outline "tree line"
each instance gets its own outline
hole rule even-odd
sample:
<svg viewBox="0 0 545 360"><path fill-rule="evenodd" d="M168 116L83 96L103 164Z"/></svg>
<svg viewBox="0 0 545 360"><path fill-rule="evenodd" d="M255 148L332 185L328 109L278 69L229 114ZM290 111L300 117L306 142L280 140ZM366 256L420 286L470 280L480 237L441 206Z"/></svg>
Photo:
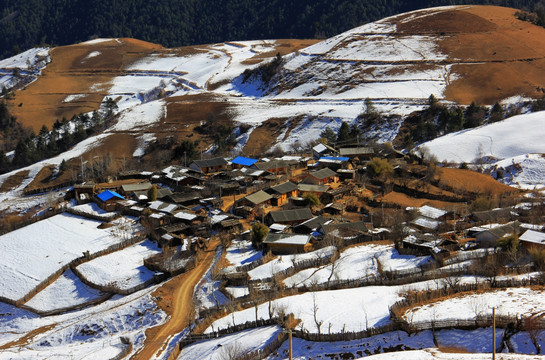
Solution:
<svg viewBox="0 0 545 360"><path fill-rule="evenodd" d="M138 0L111 1L105 0L26 0L0 2L0 58L7 57L26 49L43 44L60 45L71 44L97 37L132 37L161 44L168 47L213 43L228 41L276 38L323 38L332 36L365 23L403 12L434 6L461 4L493 4L533 11L542 4L543 0L365 0L303 0L290 2L278 0L233 0L221 2L220 7L216 0L164 0L157 2Z"/></svg>

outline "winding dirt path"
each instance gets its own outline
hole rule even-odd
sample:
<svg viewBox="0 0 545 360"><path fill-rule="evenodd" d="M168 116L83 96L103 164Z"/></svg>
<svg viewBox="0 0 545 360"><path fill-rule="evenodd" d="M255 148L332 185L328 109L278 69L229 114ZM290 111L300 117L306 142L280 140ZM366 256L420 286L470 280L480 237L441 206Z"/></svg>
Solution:
<svg viewBox="0 0 545 360"><path fill-rule="evenodd" d="M153 294L158 299L158 306L170 316L169 321L161 326L150 329L146 331L146 340L142 349L134 355L131 359L137 359L148 360L165 347L168 340L171 336L179 333L188 326L191 319L192 310L194 306L193 301L193 296L194 288L204 275L210 266L214 258L216 248L220 243L217 241L210 241L209 245L209 249L204 252L197 266L189 272L181 274L167 282Z"/></svg>

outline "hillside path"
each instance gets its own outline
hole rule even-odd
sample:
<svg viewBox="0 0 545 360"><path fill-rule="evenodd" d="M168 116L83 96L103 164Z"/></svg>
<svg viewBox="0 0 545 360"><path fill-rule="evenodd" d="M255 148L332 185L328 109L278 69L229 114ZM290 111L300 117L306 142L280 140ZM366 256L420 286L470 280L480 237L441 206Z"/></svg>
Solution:
<svg viewBox="0 0 545 360"><path fill-rule="evenodd" d="M208 250L204 252L202 257L197 266L192 270L186 273L181 274L167 282L152 295L158 298L158 306L170 316L169 320L161 326L152 328L146 331L146 338L143 349L130 358L133 359L148 360L165 347L168 340L174 335L178 334L188 326L191 319L192 310L194 306L193 299L194 288L204 275L212 263L214 258L216 248L219 243L210 241Z"/></svg>

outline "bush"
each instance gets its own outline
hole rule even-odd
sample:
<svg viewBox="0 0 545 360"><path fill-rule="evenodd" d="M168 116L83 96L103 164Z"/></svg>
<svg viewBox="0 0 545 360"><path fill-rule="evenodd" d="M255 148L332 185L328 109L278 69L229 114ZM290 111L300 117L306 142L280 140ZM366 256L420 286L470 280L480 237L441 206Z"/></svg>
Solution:
<svg viewBox="0 0 545 360"><path fill-rule="evenodd" d="M515 252L518 250L519 244L519 239L517 235L511 235L504 237L500 238L497 242L498 247L499 247L503 250L501 251Z"/></svg>
<svg viewBox="0 0 545 360"><path fill-rule="evenodd" d="M317 195L313 193L307 193L303 195L303 197L310 205L314 206L318 206L320 205L320 201Z"/></svg>
<svg viewBox="0 0 545 360"><path fill-rule="evenodd" d="M388 161L388 160L375 157L370 161L366 164L367 170L371 177L376 177L392 173L393 171L393 167Z"/></svg>
<svg viewBox="0 0 545 360"><path fill-rule="evenodd" d="M256 223L252 226L251 233L251 240L254 247L259 248L261 247L263 241L267 235L269 231L268 227L261 223Z"/></svg>
<svg viewBox="0 0 545 360"><path fill-rule="evenodd" d="M472 212L479 211L484 211L489 210L491 206L491 201L487 198L481 197L474 200L471 205L470 208Z"/></svg>

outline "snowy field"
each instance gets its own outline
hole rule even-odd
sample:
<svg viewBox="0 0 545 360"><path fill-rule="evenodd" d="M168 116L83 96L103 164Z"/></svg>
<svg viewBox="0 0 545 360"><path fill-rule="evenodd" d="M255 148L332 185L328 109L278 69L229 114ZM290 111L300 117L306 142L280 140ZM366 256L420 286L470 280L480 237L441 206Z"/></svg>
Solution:
<svg viewBox="0 0 545 360"><path fill-rule="evenodd" d="M470 294L458 297L453 297L446 300L435 302L431 304L416 307L407 311L404 316L404 318L416 323L430 320L465 319L470 320L474 319L478 316L492 314L492 308L496 307L496 314L498 315L523 317L540 316L544 315L545 301L545 291L541 290L533 290L529 288L509 288L503 290L481 293Z"/></svg>
<svg viewBox="0 0 545 360"><path fill-rule="evenodd" d="M282 331L281 326L271 326L243 331L216 339L194 343L184 348L177 360L192 360L196 359L203 360L208 360L229 359L234 357L228 357L228 354L240 355L244 353L255 351L263 348L270 342L275 340Z"/></svg>
<svg viewBox="0 0 545 360"><path fill-rule="evenodd" d="M106 295L98 290L85 285L71 270L68 270L54 282L25 303L25 306L39 312L48 312L83 305L95 300L102 298Z"/></svg>
<svg viewBox="0 0 545 360"><path fill-rule="evenodd" d="M163 323L166 319L166 314L156 307L151 294L157 287L151 287L128 296L116 296L96 306L60 315L46 317L42 318L32 313L0 302L0 346L20 338L33 330L40 329L33 337L28 338L24 345L15 345L9 346L0 351L0 359L87 359L100 360L112 357L120 353L125 346L121 346L120 337L125 336L134 344L132 355L141 347L145 338L145 331L150 327Z"/></svg>
<svg viewBox="0 0 545 360"><path fill-rule="evenodd" d="M128 291L153 279L155 273L145 267L143 261L147 258L161 253L161 249L158 248L156 243L149 240L143 242L92 260L79 265L76 269L90 282L95 285L111 287L124 291Z"/></svg>
<svg viewBox="0 0 545 360"><path fill-rule="evenodd" d="M251 280L256 280L271 279L276 273L290 269L305 261L312 260L316 260L332 256L335 250L334 246L330 246L310 252L302 254L286 255L278 256L274 259L247 272Z"/></svg>
<svg viewBox="0 0 545 360"><path fill-rule="evenodd" d="M383 245L369 244L350 247L344 250L336 261L334 265L330 264L317 268L311 268L303 270L284 280L284 284L289 287L308 286L324 284L332 280L345 280L368 279L373 278L379 275L378 270L379 263L383 271L406 270L418 270L420 266L431 261L431 257L427 256L418 257L409 255L400 255L393 247L393 245Z"/></svg>
<svg viewBox="0 0 545 360"><path fill-rule="evenodd" d="M106 221L110 220L111 219L117 215L117 213L115 212L107 212L99 207L96 203L91 202L91 203L84 204L73 206L73 209L79 212L102 218Z"/></svg>
<svg viewBox="0 0 545 360"><path fill-rule="evenodd" d="M233 270L234 272L234 267L250 263L258 260L263 257L262 252L255 249L252 245L251 241L239 240L234 240L231 245L226 251L226 260L232 265L225 269L228 271Z"/></svg>
<svg viewBox="0 0 545 360"><path fill-rule="evenodd" d="M4 235L0 237L0 251L3 255L0 259L0 296L16 301L23 297L39 284L62 267L82 256L84 252L88 251L92 254L122 241L122 239L114 236L108 229L97 229L101 222L63 213L27 226Z"/></svg>

